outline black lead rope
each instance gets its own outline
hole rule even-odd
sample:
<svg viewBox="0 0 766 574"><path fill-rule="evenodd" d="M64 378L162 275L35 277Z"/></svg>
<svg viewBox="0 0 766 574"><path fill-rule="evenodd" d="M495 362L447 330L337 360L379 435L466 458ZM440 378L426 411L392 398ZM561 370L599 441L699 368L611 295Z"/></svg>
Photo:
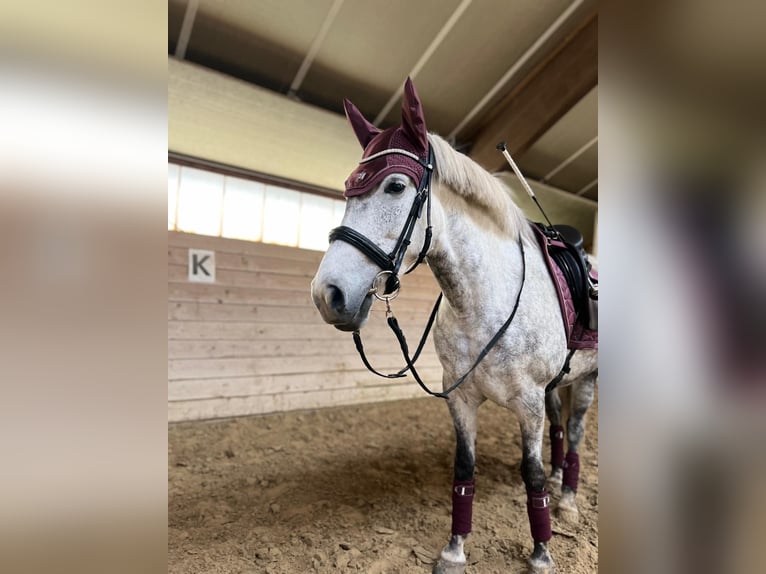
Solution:
<svg viewBox="0 0 766 574"><path fill-rule="evenodd" d="M410 370L417 383L428 394L432 396L446 399L450 393L463 384L469 376L487 355L497 343L507 330L516 314L525 282L526 270L525 254L522 240L520 236L519 243L522 261L522 276L521 283L512 312L505 322L484 348L468 371L464 374L452 385L442 392L434 392L425 385L415 368L414 364L423 346L425 338L421 339L416 355L410 358L406 337L399 326L396 318L392 315L388 317L387 322L400 344L403 356L407 364L407 368L399 372L403 374L406 370ZM429 330L441 298L441 293L429 322Z"/></svg>
<svg viewBox="0 0 766 574"><path fill-rule="evenodd" d="M386 374L381 373L372 367L367 358L359 331L353 331L353 338L356 348L364 364L369 371L381 377L391 379L405 377L405 373L411 369L408 365L396 373ZM440 304L443 297L443 293L440 293L431 312L428 322L422 335L416 352L411 362L414 363L418 360L434 322ZM393 317L389 315L389 326L391 325L390 321Z"/></svg>

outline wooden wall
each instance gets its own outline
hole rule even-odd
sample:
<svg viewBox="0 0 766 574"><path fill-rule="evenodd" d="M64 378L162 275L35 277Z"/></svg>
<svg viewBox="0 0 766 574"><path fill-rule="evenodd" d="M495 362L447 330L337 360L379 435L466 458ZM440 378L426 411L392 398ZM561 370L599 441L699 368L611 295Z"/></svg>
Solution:
<svg viewBox="0 0 766 574"><path fill-rule="evenodd" d="M168 231L168 393L170 421L205 419L425 396L411 377L391 381L377 377L365 370L355 350L351 336L325 324L310 300L310 282L323 254L316 251ZM402 292L393 308L414 348L439 290L426 266L404 279ZM385 324L383 304L376 301L369 323L362 331L372 364L390 372L404 365L395 340ZM216 251L216 284L188 283L187 260L189 247ZM441 383L441 368L430 340L418 365L422 376L438 388Z"/></svg>

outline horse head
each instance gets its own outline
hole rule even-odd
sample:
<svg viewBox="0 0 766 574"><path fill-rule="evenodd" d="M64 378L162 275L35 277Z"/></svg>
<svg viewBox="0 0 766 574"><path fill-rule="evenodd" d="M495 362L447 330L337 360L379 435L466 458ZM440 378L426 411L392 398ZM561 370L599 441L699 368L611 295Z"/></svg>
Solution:
<svg viewBox="0 0 766 574"><path fill-rule="evenodd" d="M330 232L331 243L312 282L312 298L324 321L343 331L356 331L366 322L375 294L386 296L398 290L398 273L401 265L405 269L420 259L418 255L425 240L424 226L416 224L428 197L433 160L430 156L428 139L422 106L409 77L404 88L401 125L381 130L365 119L361 112L348 100L344 100L346 115L357 138L364 151L361 161L345 182L346 209L341 226Z"/></svg>

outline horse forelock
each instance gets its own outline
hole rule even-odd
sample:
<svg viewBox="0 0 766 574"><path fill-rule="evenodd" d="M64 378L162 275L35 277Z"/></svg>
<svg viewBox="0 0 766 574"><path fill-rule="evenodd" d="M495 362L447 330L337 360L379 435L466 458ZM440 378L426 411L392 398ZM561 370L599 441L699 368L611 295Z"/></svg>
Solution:
<svg viewBox="0 0 766 574"><path fill-rule="evenodd" d="M490 218L500 230L515 238L521 234L530 239L532 238L524 213L512 200L507 186L467 156L456 151L446 140L435 134L429 134L429 140L433 147L436 163L434 174L437 181L459 196L465 199L467 206L481 211L483 215Z"/></svg>

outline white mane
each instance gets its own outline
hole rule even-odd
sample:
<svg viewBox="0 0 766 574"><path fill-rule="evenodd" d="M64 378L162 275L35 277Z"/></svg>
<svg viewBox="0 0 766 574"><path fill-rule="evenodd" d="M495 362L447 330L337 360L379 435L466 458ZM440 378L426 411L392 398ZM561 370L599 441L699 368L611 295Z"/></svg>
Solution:
<svg viewBox="0 0 766 574"><path fill-rule="evenodd" d="M456 194L465 199L467 205L481 211L485 217L489 217L499 229L515 238L521 233L529 238L529 226L523 211L512 201L508 187L467 156L454 150L447 141L435 134L429 134L429 140L432 145L436 161L435 176L437 181L448 187Z"/></svg>

